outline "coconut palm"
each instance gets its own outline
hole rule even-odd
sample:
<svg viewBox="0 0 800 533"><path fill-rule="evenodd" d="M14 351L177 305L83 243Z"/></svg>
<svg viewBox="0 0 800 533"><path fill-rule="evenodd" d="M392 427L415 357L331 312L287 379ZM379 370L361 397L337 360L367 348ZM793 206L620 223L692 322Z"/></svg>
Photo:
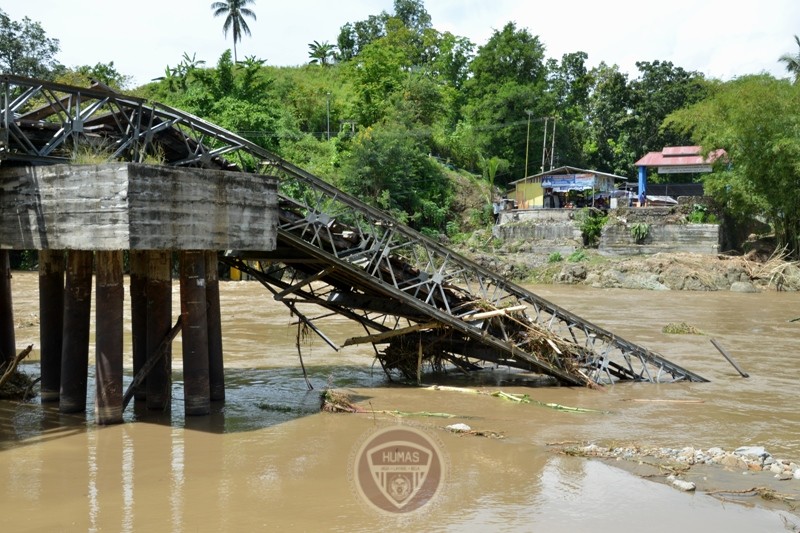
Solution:
<svg viewBox="0 0 800 533"><path fill-rule="evenodd" d="M794 37L799 49L795 54L787 53L782 55L778 60L786 63L786 69L789 73L794 75L795 83L800 79L800 38L796 34Z"/></svg>
<svg viewBox="0 0 800 533"><path fill-rule="evenodd" d="M309 56L311 59L310 63L313 64L328 65L330 60L334 57L334 52L335 46L327 42L320 43L316 40L309 44Z"/></svg>
<svg viewBox="0 0 800 533"><path fill-rule="evenodd" d="M228 32L232 28L234 47L234 63L238 62L236 47L237 41L241 41L242 33L250 36L251 32L244 18L249 17L256 21L256 14L246 6L255 4L255 0L228 0L226 1L218 1L211 4L211 8L214 12L214 17L225 16L225 20L223 26L223 32L226 37Z"/></svg>

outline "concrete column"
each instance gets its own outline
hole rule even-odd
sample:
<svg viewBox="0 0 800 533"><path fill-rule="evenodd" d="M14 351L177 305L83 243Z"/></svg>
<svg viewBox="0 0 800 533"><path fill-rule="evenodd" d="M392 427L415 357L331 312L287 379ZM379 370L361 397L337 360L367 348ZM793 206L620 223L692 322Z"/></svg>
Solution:
<svg viewBox="0 0 800 533"><path fill-rule="evenodd" d="M210 395L211 401L224 401L225 393L223 352L220 299L217 252L208 250L205 254L206 263L205 268L207 311Z"/></svg>
<svg viewBox="0 0 800 533"><path fill-rule="evenodd" d="M61 381L61 363L63 344L64 293L65 259L64 250L40 250L38 254L39 260L39 302L40 324L41 402L57 402L59 398L59 392Z"/></svg>
<svg viewBox="0 0 800 533"><path fill-rule="evenodd" d="M140 250L130 251L130 282L131 314L133 373L135 377L147 361L147 285L148 257L147 252ZM146 397L146 380L134 392L135 401L144 401Z"/></svg>
<svg viewBox="0 0 800 533"><path fill-rule="evenodd" d="M172 259L171 252L162 250L147 251L148 260L147 284L146 288L147 298L147 324L146 345L147 359L155 357L157 349L172 327L172 290L171 279ZM146 383L146 404L148 409L164 410L169 407L171 400L171 387L172 383L171 370L172 357L170 349L149 374Z"/></svg>
<svg viewBox="0 0 800 533"><path fill-rule="evenodd" d="M123 378L123 309L124 291L122 257L122 251L98 251L96 261L96 404L96 423L104 425L122 422Z"/></svg>
<svg viewBox="0 0 800 533"><path fill-rule="evenodd" d="M92 281L93 251L70 250L67 255L66 282L64 305L64 319L60 395L59 400L59 408L62 413L85 412L86 406L88 371L88 352L89 348Z"/></svg>
<svg viewBox="0 0 800 533"><path fill-rule="evenodd" d="M186 416L197 415L206 415L210 413L209 356L208 351L208 335L206 305L205 270L205 252L195 250L189 250L180 252L180 284L182 331L185 412Z"/></svg>
<svg viewBox="0 0 800 533"><path fill-rule="evenodd" d="M0 250L0 365L11 362L16 355L16 348L14 324L11 285L11 278L10 259L8 250Z"/></svg>
<svg viewBox="0 0 800 533"><path fill-rule="evenodd" d="M643 166L638 166L638 187L639 199L646 197L647 181L647 167Z"/></svg>

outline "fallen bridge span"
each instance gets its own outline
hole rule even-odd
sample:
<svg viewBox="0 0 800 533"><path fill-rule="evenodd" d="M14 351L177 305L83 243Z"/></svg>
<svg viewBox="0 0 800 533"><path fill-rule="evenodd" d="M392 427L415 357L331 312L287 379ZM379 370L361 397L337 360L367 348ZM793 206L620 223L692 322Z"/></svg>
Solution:
<svg viewBox="0 0 800 533"><path fill-rule="evenodd" d="M301 321L334 349L342 348L320 328L322 316L308 310L311 305L349 318L363 325L365 335L345 340L342 344L371 343L386 371L398 371L407 377L418 376L424 364L439 366L451 364L467 372L487 364L508 366L548 374L564 385L594 386L625 381L669 382L706 380L650 350L624 339L499 276L246 139L199 118L170 107L117 93L101 85L84 88L7 75L2 76L2 123L0 127L0 163L3 169L71 163L82 148L101 148L107 162L151 163L145 168L129 171L166 195L180 189L182 177L197 173L196 183L235 188L232 205L198 204L200 212L192 213L192 186L183 191L190 198L180 210L201 219L209 208L225 232L196 242L176 229L164 243L148 240L148 231L127 235L128 250L151 249L164 252L195 249L217 252L220 259L262 282L269 296L284 303ZM109 249L91 241L95 234L86 231L80 244L67 245L47 234L42 200L35 195L26 213L4 210L13 234L4 233L0 249L52 250L55 244L88 251ZM224 180L229 172L247 173L247 186L256 191L253 179L277 185L277 199L263 209L277 209L276 221L254 225L251 211L245 219L235 218L236 200L248 197L237 182ZM150 339L135 372L145 366L142 361L155 356L172 321L160 320L161 337ZM18 190L11 186L1 189L5 206L18 206ZM13 318L3 305L0 332L13 331ZM0 283L1 300L11 302L9 285ZM274 233L275 238L252 234L255 228ZM188 270L187 279L197 279L197 271ZM178 178L166 169L180 167ZM140 198L148 199L148 189L143 187ZM16 227L23 219L30 227ZM1 346L14 345L4 338ZM151 214L159 210L148 204Z"/></svg>

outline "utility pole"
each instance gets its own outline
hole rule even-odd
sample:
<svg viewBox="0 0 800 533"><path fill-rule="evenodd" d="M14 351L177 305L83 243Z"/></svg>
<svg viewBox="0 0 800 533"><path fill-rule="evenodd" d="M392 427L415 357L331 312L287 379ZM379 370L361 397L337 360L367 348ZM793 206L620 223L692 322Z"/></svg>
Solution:
<svg viewBox="0 0 800 533"><path fill-rule="evenodd" d="M541 171L545 172L545 164L548 158L547 142L548 134L548 125L550 118L552 118L552 130L550 134L551 138L551 145L549 155L549 170L553 169L554 153L555 132L556 124L556 117L544 117L544 129L542 151L542 156Z"/></svg>
<svg viewBox="0 0 800 533"><path fill-rule="evenodd" d="M542 153L541 172L545 172L546 151L547 152L546 148L547 142L547 129L549 117L544 117L544 127L543 142Z"/></svg>
<svg viewBox="0 0 800 533"><path fill-rule="evenodd" d="M326 103L327 125L327 139L329 142L330 138L330 99L331 93L327 91L326 96Z"/></svg>
<svg viewBox="0 0 800 533"><path fill-rule="evenodd" d="M528 173L528 158L529 148L530 126L532 110L526 110L528 117L527 125L526 144L525 172L523 178L527 178L529 174Z"/></svg>

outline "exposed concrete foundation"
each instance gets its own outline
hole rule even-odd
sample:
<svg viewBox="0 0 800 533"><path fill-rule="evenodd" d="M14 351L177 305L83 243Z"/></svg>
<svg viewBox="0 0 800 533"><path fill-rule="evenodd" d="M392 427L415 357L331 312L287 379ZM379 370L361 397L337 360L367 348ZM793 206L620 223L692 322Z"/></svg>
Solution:
<svg viewBox="0 0 800 533"><path fill-rule="evenodd" d="M70 413L86 411L92 286L92 274L96 271L96 395L94 402L97 424L111 424L123 421L123 326L124 296L122 250L130 250L132 341L134 374L139 373L152 360L159 359L134 395L150 409L169 410L172 398L172 353L169 345L173 337L172 294L173 252L180 252L181 316L186 415L208 415L211 402L225 399L217 256L216 250L274 251L277 237L277 178L237 172L120 163L95 166L62 165L0 168L0 353L5 361L16 356L8 250L40 250L40 298L42 373L42 401L58 401L60 412Z"/></svg>

